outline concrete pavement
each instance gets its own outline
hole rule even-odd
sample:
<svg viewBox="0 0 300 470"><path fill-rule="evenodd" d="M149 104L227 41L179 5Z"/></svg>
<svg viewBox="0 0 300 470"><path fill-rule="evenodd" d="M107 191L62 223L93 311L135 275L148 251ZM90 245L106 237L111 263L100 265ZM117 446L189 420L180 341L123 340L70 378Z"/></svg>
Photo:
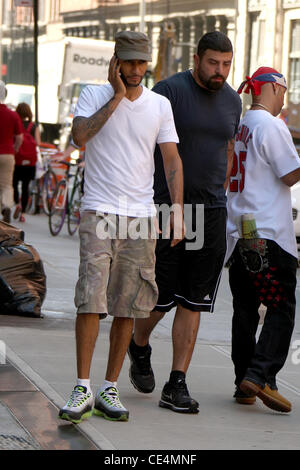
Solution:
<svg viewBox="0 0 300 470"><path fill-rule="evenodd" d="M299 449L300 435L299 427L300 411L300 366L292 363L292 354L297 352L292 348L284 369L279 376L280 391L293 403L293 412L287 416L268 409L258 400L254 406L237 405L232 397L234 389L232 364L230 358L231 302L227 278L227 270L223 274L214 314L203 314L195 350L187 379L190 393L200 404L199 415L182 415L157 407L161 390L169 374L172 354L170 332L174 311L164 317L154 332L151 342L153 348L152 363L156 379L156 388L151 395L140 394L131 385L128 376L129 361L127 357L118 383L122 401L130 411L129 423L111 422L95 416L77 426L57 419L58 408L64 405L73 387L76 376L74 329L75 311L73 300L78 267L78 236L70 237L65 230L57 237L52 237L49 232L46 217L42 215L28 216L26 223L21 225L25 232L25 242L32 244L40 253L47 276L47 295L43 307L43 318L28 318L0 315L0 339L6 348L6 363L0 366L0 449L81 449L113 451L120 450L164 450L275 449ZM92 367L91 381L94 392L104 379L109 343L110 318L102 321ZM292 341L300 340L300 293L297 289L298 306L296 324Z"/></svg>

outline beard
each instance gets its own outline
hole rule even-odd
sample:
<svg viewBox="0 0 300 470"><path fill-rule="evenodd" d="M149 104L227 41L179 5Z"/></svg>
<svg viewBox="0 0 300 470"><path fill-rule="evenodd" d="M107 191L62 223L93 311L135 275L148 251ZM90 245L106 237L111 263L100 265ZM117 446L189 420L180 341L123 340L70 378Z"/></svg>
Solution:
<svg viewBox="0 0 300 470"><path fill-rule="evenodd" d="M139 83L136 83L132 84L128 82L122 72L121 71L120 76L121 78L126 87L138 87L142 81L144 77L142 77Z"/></svg>
<svg viewBox="0 0 300 470"><path fill-rule="evenodd" d="M222 88L226 80L222 75L217 74L210 77L208 77L204 74L200 68L198 68L197 73L198 77L201 82L208 90L212 91L216 91ZM220 79L223 81L215 81L215 79Z"/></svg>

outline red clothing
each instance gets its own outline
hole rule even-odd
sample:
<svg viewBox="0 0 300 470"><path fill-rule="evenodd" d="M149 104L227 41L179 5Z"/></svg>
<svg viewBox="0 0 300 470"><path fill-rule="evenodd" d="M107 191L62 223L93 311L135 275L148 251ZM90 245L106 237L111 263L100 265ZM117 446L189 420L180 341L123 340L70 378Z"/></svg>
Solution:
<svg viewBox="0 0 300 470"><path fill-rule="evenodd" d="M10 109L4 104L0 104L0 154L14 154L14 137L17 135L23 134L23 128L21 120L18 114Z"/></svg>

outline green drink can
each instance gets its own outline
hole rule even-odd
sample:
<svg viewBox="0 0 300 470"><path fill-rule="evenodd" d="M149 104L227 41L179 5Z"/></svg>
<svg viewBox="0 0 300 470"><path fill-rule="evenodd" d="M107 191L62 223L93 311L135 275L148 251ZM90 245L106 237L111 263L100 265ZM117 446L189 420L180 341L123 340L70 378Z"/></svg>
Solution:
<svg viewBox="0 0 300 470"><path fill-rule="evenodd" d="M243 214L242 217L242 234L244 239L248 239L259 238L256 226L256 222L253 214L249 213L250 214Z"/></svg>

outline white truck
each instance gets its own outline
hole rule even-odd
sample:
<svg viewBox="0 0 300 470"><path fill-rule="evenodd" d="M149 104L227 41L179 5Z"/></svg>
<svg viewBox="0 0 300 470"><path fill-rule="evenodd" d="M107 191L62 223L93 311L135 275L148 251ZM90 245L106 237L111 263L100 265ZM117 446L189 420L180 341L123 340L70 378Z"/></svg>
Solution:
<svg viewBox="0 0 300 470"><path fill-rule="evenodd" d="M75 106L80 93L84 86L88 84L99 84L107 82L109 62L114 52L114 42L95 39L66 37L61 40L51 42L39 43L38 54L39 82L38 108L39 116L39 121L43 126L46 135L52 132L59 132L61 144L64 145L69 132Z"/></svg>
<svg viewBox="0 0 300 470"><path fill-rule="evenodd" d="M88 84L101 84L107 82L109 62L114 52L114 42L96 39L65 37L60 40L44 42L39 41L38 52L38 74L39 78L38 89L38 119L42 126L43 132L43 140L48 142L59 141L61 146L64 147L69 136L73 113L79 95L84 86ZM19 102L28 102L34 114L35 106L35 87L21 84L6 84L8 92L6 103L15 108Z"/></svg>
<svg viewBox="0 0 300 470"><path fill-rule="evenodd" d="M14 84L8 83L10 84L6 84L7 95L5 101L6 104L13 109L15 109L19 103L24 102L28 104L34 114L35 104L35 91L34 87L30 85L26 85Z"/></svg>

